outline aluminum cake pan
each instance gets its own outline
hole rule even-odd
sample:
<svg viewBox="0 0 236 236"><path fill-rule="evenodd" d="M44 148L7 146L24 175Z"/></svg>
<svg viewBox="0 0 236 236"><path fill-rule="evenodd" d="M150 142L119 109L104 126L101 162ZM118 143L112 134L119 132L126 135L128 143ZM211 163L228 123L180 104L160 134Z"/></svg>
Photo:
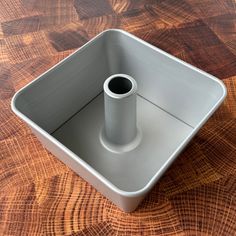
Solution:
<svg viewBox="0 0 236 236"><path fill-rule="evenodd" d="M12 108L15 113L28 124L45 147L87 181L122 209L127 212L135 209L140 202L182 150L223 101L226 95L225 85L215 77L192 66L128 33L121 30L111 29L101 33L82 47L16 93L12 100ZM134 190L122 189L89 164L83 157L78 155L65 145L56 139L52 134L102 92L103 83L109 76L118 73L130 75L138 82L138 94L163 111L191 128L179 144L166 159L162 165L142 187ZM149 125L158 126L158 123Z"/></svg>

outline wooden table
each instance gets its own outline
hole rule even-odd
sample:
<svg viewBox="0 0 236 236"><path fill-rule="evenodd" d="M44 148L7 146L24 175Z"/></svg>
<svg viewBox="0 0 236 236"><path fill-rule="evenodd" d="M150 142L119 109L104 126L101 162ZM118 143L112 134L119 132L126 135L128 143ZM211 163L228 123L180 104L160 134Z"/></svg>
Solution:
<svg viewBox="0 0 236 236"><path fill-rule="evenodd" d="M0 235L178 235L236 235L236 4L235 0L116 0L0 0L0 153ZM166 173L135 212L128 214L121 211L92 187L44 149L23 122L12 113L10 106L11 99L16 91L71 53L101 31L110 28L122 28L182 59L222 79L228 90L227 100L201 130L188 147Z"/></svg>

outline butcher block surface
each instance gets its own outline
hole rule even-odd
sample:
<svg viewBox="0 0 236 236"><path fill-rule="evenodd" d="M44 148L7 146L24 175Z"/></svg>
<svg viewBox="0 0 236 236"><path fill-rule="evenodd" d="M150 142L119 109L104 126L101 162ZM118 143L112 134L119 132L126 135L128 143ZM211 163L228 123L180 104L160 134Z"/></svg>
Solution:
<svg viewBox="0 0 236 236"><path fill-rule="evenodd" d="M85 0L0 0L0 235L151 235L236 235L236 62L236 4L235 0ZM22 121L13 114L10 105L15 92L70 54L102 31L111 28L121 28L185 61L221 79L227 87L228 95L223 104L204 126L181 155L177 159L134 213L124 213L45 149Z"/></svg>

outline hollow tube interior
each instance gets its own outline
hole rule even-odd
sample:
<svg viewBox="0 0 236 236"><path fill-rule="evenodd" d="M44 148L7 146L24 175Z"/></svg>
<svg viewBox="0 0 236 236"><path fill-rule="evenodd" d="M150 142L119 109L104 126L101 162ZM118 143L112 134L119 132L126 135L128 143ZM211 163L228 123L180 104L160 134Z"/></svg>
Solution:
<svg viewBox="0 0 236 236"><path fill-rule="evenodd" d="M112 92L116 94L124 94L129 92L132 88L132 84L130 80L124 77L118 76L119 77L115 77L109 82L108 87L110 90Z"/></svg>

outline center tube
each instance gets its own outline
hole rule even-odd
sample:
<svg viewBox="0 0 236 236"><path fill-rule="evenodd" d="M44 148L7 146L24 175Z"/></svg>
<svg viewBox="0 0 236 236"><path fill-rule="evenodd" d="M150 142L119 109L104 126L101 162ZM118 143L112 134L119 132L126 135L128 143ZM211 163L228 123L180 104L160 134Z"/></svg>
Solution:
<svg viewBox="0 0 236 236"><path fill-rule="evenodd" d="M123 74L115 74L107 79L104 84L104 98L105 120L104 135L108 142L114 145L119 145L117 146L126 145L132 142L136 139L138 131L137 126L136 96L137 90L137 84L135 80L130 76Z"/></svg>

